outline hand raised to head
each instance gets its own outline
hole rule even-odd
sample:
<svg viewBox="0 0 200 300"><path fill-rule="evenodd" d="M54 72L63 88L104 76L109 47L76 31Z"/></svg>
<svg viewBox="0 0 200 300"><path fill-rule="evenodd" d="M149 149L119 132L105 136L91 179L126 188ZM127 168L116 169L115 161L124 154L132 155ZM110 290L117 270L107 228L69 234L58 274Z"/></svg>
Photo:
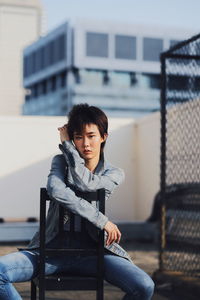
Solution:
<svg viewBox="0 0 200 300"><path fill-rule="evenodd" d="M69 141L70 139L69 138L67 126L69 125L65 124L64 126L60 127L58 127L58 129L60 133L60 137L61 143L65 141Z"/></svg>

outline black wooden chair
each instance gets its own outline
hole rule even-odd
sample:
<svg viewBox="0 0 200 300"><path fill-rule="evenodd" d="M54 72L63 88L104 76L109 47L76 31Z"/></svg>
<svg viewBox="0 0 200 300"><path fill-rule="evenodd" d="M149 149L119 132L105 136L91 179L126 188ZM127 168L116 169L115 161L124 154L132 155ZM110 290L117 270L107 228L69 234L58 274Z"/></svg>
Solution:
<svg viewBox="0 0 200 300"><path fill-rule="evenodd" d="M66 249L58 249L46 248L45 243L46 212L46 205L47 201L52 201L49 197L45 188L41 188L40 193L40 245L39 274L31 282L31 300L37 300L37 286L39 290L39 300L45 300L45 290L96 290L96 300L103 300L104 296L103 290L104 288L103 282L104 278L104 269L103 265L104 259L104 230L98 230L98 240L96 244L96 248L90 249L83 248L75 249L70 247ZM76 276L64 273L45 276L45 257L51 255L93 255L97 255L97 273L95 277L82 276ZM99 210L103 213L105 213L105 189L100 189L95 192L79 193L80 196L90 202L93 201L99 201ZM59 220L59 230L63 231L63 219L64 215L62 206L60 204L59 213L60 213ZM75 215L70 212L70 234L73 234L75 227ZM81 233L86 230L86 220L81 217Z"/></svg>

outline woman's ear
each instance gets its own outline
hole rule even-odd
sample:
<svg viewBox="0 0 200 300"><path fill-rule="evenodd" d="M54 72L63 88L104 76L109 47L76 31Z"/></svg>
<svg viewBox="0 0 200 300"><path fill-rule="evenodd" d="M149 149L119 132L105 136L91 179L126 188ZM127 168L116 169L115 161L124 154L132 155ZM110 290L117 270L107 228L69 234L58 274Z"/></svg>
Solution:
<svg viewBox="0 0 200 300"><path fill-rule="evenodd" d="M106 132L104 135L103 142L105 142L108 136L108 134Z"/></svg>

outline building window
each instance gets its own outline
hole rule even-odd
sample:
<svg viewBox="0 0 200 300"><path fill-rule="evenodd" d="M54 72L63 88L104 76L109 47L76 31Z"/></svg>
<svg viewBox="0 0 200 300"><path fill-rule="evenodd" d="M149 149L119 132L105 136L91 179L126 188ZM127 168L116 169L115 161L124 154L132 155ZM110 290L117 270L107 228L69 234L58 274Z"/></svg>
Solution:
<svg viewBox="0 0 200 300"><path fill-rule="evenodd" d="M51 91L56 91L57 85L57 79L55 75L51 77Z"/></svg>
<svg viewBox="0 0 200 300"><path fill-rule="evenodd" d="M29 87L25 88L25 100L26 102L30 100L31 98L31 89L32 88Z"/></svg>
<svg viewBox="0 0 200 300"><path fill-rule="evenodd" d="M122 87L126 88L130 87L130 73L128 72L110 72L111 85L117 87L124 88Z"/></svg>
<svg viewBox="0 0 200 300"><path fill-rule="evenodd" d="M136 37L130 36L120 35L116 35L115 38L115 57L119 59L126 59L135 60L136 58Z"/></svg>
<svg viewBox="0 0 200 300"><path fill-rule="evenodd" d="M135 86L137 84L137 80L136 75L134 72L130 72L130 86Z"/></svg>
<svg viewBox="0 0 200 300"><path fill-rule="evenodd" d="M36 63L36 54L37 53L33 52L29 55L29 74L31 75L35 73Z"/></svg>
<svg viewBox="0 0 200 300"><path fill-rule="evenodd" d="M47 82L45 79L44 82L43 80L41 84L42 86L42 95L46 95L47 93Z"/></svg>
<svg viewBox="0 0 200 300"><path fill-rule="evenodd" d="M86 35L86 56L95 57L108 57L108 34L91 32L87 32Z"/></svg>
<svg viewBox="0 0 200 300"><path fill-rule="evenodd" d="M110 81L110 79L108 71L104 71L103 74L103 85L109 85Z"/></svg>
<svg viewBox="0 0 200 300"><path fill-rule="evenodd" d="M41 49L41 69L44 69L45 65L45 49L44 45Z"/></svg>
<svg viewBox="0 0 200 300"><path fill-rule="evenodd" d="M160 75L158 74L143 73L142 76L145 77L148 83L148 87L152 89L160 89Z"/></svg>
<svg viewBox="0 0 200 300"><path fill-rule="evenodd" d="M49 44L50 43L46 44L44 48L46 49L44 49L45 55L44 66L45 68L49 66L50 64L50 51Z"/></svg>
<svg viewBox="0 0 200 300"><path fill-rule="evenodd" d="M62 88L66 87L67 84L66 80L67 82L67 73L68 72L64 71L60 74L60 85Z"/></svg>
<svg viewBox="0 0 200 300"><path fill-rule="evenodd" d="M24 56L23 61L23 75L24 79L26 77L28 77L28 57L26 56Z"/></svg>
<svg viewBox="0 0 200 300"><path fill-rule="evenodd" d="M144 38L143 41L143 60L146 61L155 61L155 62L159 61L159 58L160 54L163 50L163 41L162 39L152 38Z"/></svg>
<svg viewBox="0 0 200 300"><path fill-rule="evenodd" d="M56 41L57 47L57 57L58 61L64 60L66 57L66 36L67 35L63 34L59 36Z"/></svg>
<svg viewBox="0 0 200 300"><path fill-rule="evenodd" d="M50 41L52 42L49 42L49 57L50 55L49 59L49 63L50 65L54 64L55 58L55 48L54 41Z"/></svg>
<svg viewBox="0 0 200 300"><path fill-rule="evenodd" d="M101 70L89 69L81 69L77 75L79 78L77 76L77 80L80 80L82 85L98 86L102 86L102 84L103 72Z"/></svg>
<svg viewBox="0 0 200 300"><path fill-rule="evenodd" d="M31 94L33 98L37 98L38 96L38 85L36 84L34 85L33 86L31 90L32 91Z"/></svg>
<svg viewBox="0 0 200 300"><path fill-rule="evenodd" d="M81 84L81 78L80 73L78 68L73 68L74 80L76 84Z"/></svg>
<svg viewBox="0 0 200 300"><path fill-rule="evenodd" d="M37 72L41 70L41 60L40 47L36 52L36 59L35 72Z"/></svg>

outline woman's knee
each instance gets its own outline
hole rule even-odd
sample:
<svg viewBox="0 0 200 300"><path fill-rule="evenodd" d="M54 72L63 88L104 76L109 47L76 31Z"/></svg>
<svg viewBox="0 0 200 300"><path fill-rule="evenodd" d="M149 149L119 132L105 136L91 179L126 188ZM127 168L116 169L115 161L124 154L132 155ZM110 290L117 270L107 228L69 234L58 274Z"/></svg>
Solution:
<svg viewBox="0 0 200 300"><path fill-rule="evenodd" d="M0 261L0 285L3 285L7 283L8 282L8 278L6 272L6 266L2 263Z"/></svg>
<svg viewBox="0 0 200 300"><path fill-rule="evenodd" d="M37 262L36 258L32 255L28 253L24 253L16 252L15 253L11 253L0 257L0 280L1 284L23 281L26 281L31 279L33 275L35 270L36 270Z"/></svg>
<svg viewBox="0 0 200 300"><path fill-rule="evenodd" d="M139 292L141 299L150 300L153 294L155 285L152 279L148 276L144 279L144 280L140 282L140 284L138 288L139 288Z"/></svg>

